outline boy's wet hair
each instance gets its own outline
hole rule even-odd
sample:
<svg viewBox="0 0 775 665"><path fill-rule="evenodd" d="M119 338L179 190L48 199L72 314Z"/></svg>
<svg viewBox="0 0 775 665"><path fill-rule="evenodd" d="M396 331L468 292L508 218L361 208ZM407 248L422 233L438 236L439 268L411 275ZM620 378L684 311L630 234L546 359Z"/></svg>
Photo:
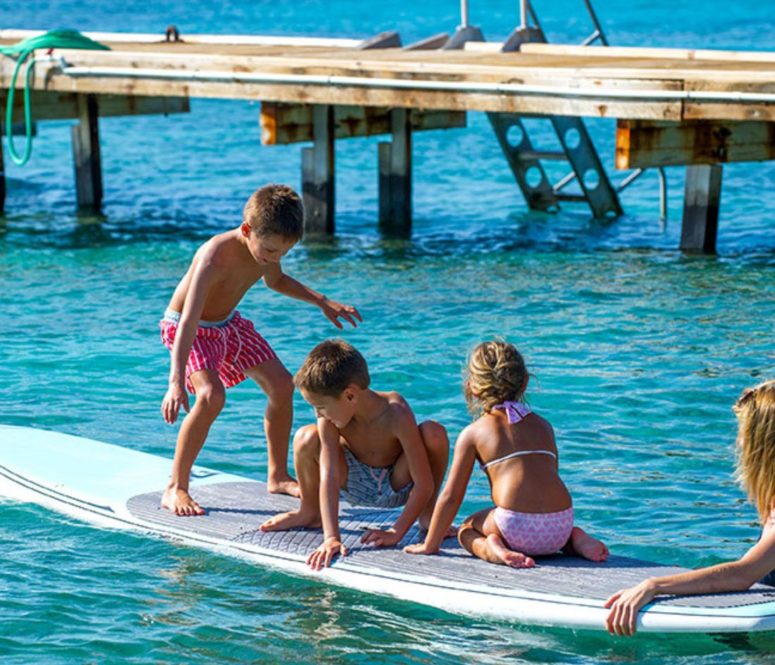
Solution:
<svg viewBox="0 0 775 665"><path fill-rule="evenodd" d="M290 186L276 184L269 184L255 191L249 198L245 205L243 213L243 221L249 224L256 234L262 237L270 235L279 235L287 239L297 241L301 239L303 232L304 209L301 198Z"/></svg>
<svg viewBox="0 0 775 665"><path fill-rule="evenodd" d="M738 479L757 509L762 524L766 523L774 506L775 498L775 380L770 380L744 391L733 407L738 420L737 455L737 475Z"/></svg>
<svg viewBox="0 0 775 665"><path fill-rule="evenodd" d="M297 387L316 394L334 397L339 397L349 385L355 385L363 389L369 388L370 380L367 364L363 356L350 344L340 339L332 339L320 343L311 351L294 377L294 382Z"/></svg>
<svg viewBox="0 0 775 665"><path fill-rule="evenodd" d="M464 394L470 410L475 413L489 413L493 407L506 401L519 401L523 396L527 385L528 373L522 356L513 344L498 340L481 343L471 352L465 373Z"/></svg>

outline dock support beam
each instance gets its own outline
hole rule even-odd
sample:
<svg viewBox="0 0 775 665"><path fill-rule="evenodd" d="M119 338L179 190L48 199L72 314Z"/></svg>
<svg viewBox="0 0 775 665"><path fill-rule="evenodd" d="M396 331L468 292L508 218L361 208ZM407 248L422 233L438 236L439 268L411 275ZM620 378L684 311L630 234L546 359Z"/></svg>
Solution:
<svg viewBox="0 0 775 665"><path fill-rule="evenodd" d="M71 132L75 171L76 195L78 208L96 212L100 210L103 194L103 190L98 121L98 103L95 95L79 95L77 101L78 117L79 123L71 128Z"/></svg>
<svg viewBox="0 0 775 665"><path fill-rule="evenodd" d="M313 147L302 149L302 190L305 213L304 231L308 234L322 234L333 235L335 229L334 216L335 194L335 166L334 153L335 136L334 105L314 105L313 110Z"/></svg>
<svg viewBox="0 0 775 665"><path fill-rule="evenodd" d="M682 229L680 249L686 252L711 254L715 253L717 236L723 167L719 164L687 165Z"/></svg>
<svg viewBox="0 0 775 665"><path fill-rule="evenodd" d="M0 214L4 214L4 207L6 196L6 181L4 167L3 142L2 133L4 130L3 126L0 122Z"/></svg>
<svg viewBox="0 0 775 665"><path fill-rule="evenodd" d="M412 137L411 112L407 109L396 108L390 110L391 142L379 142L378 149L379 224L383 232L405 236L410 234L412 222Z"/></svg>

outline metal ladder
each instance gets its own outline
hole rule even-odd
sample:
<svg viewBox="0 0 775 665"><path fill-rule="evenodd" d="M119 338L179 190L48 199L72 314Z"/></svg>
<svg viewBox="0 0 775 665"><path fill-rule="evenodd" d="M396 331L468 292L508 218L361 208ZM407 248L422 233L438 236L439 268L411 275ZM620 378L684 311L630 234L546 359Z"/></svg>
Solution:
<svg viewBox="0 0 775 665"><path fill-rule="evenodd" d="M626 176L617 186L613 185L607 174L583 120L574 116L529 116L549 120L563 151L536 150L523 121L527 116L510 113L487 113L488 117L504 154L529 207L535 210L558 210L561 202L587 202L595 218L601 219L617 217L623 213L618 194L642 175L644 169L638 169ZM523 43L547 41L536 14L529 0L520 0L520 24L503 43L502 51L516 51ZM463 42L482 40L481 31L468 24L467 0L461 0L461 26L445 48L462 48ZM585 46L598 41L605 46L609 45L590 0L583 0L595 30L580 43ZM570 165L570 171L554 183L550 181L542 162L549 160L565 161ZM666 184L663 170L659 168L661 216L663 221L666 216ZM573 182L578 182L580 193L567 193L566 188Z"/></svg>

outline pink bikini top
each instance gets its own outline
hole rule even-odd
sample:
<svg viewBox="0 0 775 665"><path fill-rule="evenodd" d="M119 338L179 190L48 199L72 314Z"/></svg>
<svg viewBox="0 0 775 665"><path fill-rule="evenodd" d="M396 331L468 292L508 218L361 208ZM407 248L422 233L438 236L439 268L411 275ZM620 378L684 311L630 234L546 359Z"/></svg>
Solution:
<svg viewBox="0 0 775 665"><path fill-rule="evenodd" d="M501 404L492 407L491 411L502 410L506 413L509 424L515 424L519 422L532 412L529 406L521 402L515 401L506 401ZM481 470L484 470L491 466L510 459L522 456L534 454L541 454L550 456L555 459L558 459L554 452L546 450L523 450L508 454L484 464L480 463Z"/></svg>

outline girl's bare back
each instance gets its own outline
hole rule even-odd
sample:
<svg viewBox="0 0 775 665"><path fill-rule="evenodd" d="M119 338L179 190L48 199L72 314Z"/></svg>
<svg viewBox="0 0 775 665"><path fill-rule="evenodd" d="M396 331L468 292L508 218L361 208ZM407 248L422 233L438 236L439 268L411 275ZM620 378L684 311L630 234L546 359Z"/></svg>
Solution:
<svg viewBox="0 0 775 665"><path fill-rule="evenodd" d="M495 410L481 418L474 424L472 433L476 444L477 457L481 465L488 465L485 471L489 479L494 503L502 508L525 513L541 513L558 512L569 508L572 503L570 494L559 476L556 445L552 428L546 420L531 412L515 424L510 424L505 413L499 410Z"/></svg>

